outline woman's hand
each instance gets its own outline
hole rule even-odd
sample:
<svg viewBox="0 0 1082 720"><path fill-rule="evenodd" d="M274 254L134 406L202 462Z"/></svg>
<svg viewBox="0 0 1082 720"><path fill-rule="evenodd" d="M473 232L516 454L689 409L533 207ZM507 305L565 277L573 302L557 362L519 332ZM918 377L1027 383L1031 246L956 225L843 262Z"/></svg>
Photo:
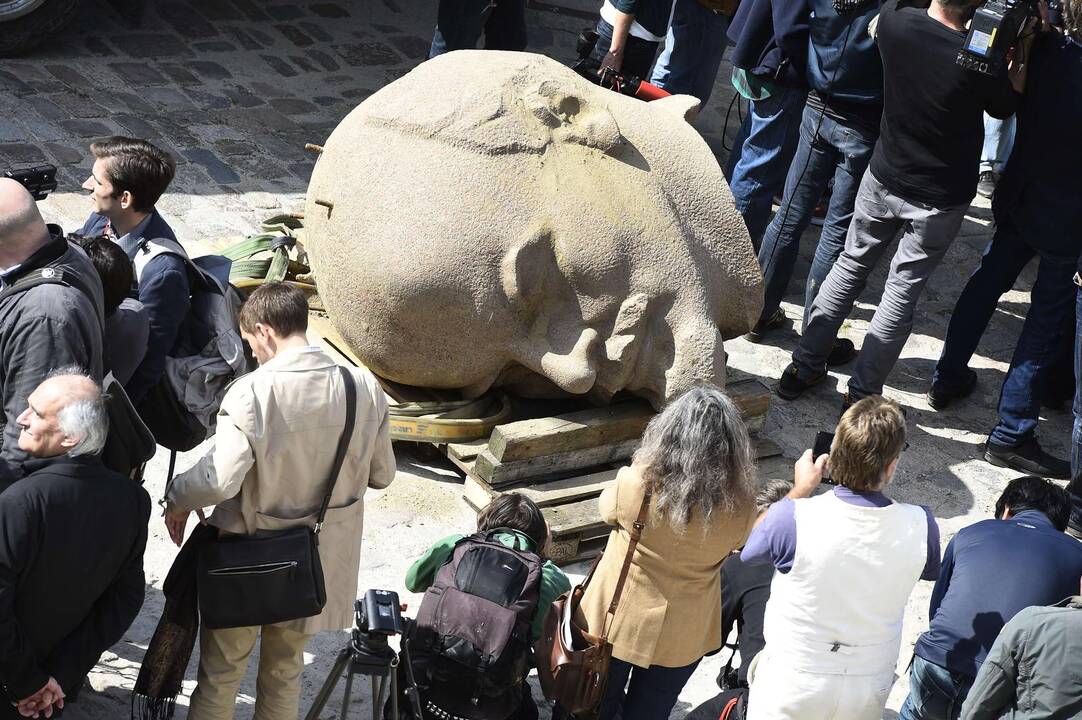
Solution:
<svg viewBox="0 0 1082 720"><path fill-rule="evenodd" d="M813 459L813 450L807 449L796 463L794 469L794 487L788 494L789 498L797 499L810 497L820 485L827 466L829 455L825 454Z"/></svg>

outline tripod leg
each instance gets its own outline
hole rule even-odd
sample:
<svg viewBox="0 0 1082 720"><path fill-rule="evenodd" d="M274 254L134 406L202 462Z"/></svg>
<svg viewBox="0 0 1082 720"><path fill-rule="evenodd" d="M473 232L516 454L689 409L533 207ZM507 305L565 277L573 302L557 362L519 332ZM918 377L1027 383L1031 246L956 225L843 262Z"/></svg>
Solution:
<svg viewBox="0 0 1082 720"><path fill-rule="evenodd" d="M395 720L399 720L398 693L398 685L396 668L392 666L390 673L391 696L392 710L392 716ZM417 718L416 720L421 720L421 718Z"/></svg>
<svg viewBox="0 0 1082 720"><path fill-rule="evenodd" d="M330 672L324 682L314 701L312 706L309 711L305 716L305 720L318 720L319 715L323 710L340 677L343 670L351 658L350 650L347 648L340 652Z"/></svg>
<svg viewBox="0 0 1082 720"><path fill-rule="evenodd" d="M341 720L347 720L350 704L352 692L352 688L354 673L352 665L347 672L346 680L346 684L343 697L341 716Z"/></svg>

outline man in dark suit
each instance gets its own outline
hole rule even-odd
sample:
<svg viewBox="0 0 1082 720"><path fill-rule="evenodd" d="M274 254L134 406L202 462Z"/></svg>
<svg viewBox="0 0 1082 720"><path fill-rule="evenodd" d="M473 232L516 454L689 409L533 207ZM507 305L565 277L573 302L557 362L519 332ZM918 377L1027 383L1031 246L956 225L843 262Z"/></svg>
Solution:
<svg viewBox="0 0 1082 720"><path fill-rule="evenodd" d="M118 641L137 615L144 598L143 560L150 509L150 497L138 484L104 467L98 458L108 431L104 402L97 383L74 368L66 368L42 382L29 396L27 409L19 416L19 446L33 457L23 467L29 474L0 493L0 682L8 698L0 701L0 718L51 716L54 710L75 699L84 680L104 650Z"/></svg>

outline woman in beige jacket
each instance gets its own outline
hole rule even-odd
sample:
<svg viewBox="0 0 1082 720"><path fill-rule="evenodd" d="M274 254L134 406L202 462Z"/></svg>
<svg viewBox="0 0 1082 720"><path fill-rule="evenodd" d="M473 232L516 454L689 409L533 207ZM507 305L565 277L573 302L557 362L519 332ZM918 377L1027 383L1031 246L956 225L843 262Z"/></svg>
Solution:
<svg viewBox="0 0 1082 720"><path fill-rule="evenodd" d="M631 466L620 471L615 483L603 492L599 501L602 518L613 527L602 559L581 603L591 633L600 634L607 627L614 655L599 719L656 720L667 718L679 694L703 656L721 647L720 565L729 553L743 544L753 524L758 486L748 433L736 407L722 391L704 387L691 390L672 403L650 423ZM633 558L615 616L607 614L629 545L630 534L647 492L651 494L646 522Z"/></svg>

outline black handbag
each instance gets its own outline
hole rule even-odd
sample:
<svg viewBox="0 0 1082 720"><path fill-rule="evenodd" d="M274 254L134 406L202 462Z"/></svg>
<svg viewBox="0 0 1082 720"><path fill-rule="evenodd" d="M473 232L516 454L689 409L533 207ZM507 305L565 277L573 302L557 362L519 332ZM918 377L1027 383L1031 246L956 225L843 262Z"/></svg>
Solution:
<svg viewBox="0 0 1082 720"><path fill-rule="evenodd" d="M318 552L318 538L356 421L356 385L348 369L340 368L345 385L346 421L338 446L328 485L314 527L302 526L281 531L260 531L252 535L227 535L207 544L201 549L198 560L198 599L202 624L212 629L267 625L316 615L321 612L326 602L324 576Z"/></svg>

